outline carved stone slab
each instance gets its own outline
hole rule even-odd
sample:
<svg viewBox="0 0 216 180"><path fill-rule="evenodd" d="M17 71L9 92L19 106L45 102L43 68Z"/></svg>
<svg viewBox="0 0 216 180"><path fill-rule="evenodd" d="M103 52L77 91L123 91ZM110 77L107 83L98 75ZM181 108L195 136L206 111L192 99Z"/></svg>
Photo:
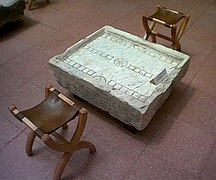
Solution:
<svg viewBox="0 0 216 180"><path fill-rule="evenodd" d="M66 88L74 94L86 100L101 109L108 112L119 120L140 130L144 129L169 95L172 89L173 83L180 81L187 71L189 63L189 56L157 44L151 43L129 33L121 31L110 26L105 26L77 43L69 48L62 54L56 56L50 59L49 63L59 84Z"/></svg>

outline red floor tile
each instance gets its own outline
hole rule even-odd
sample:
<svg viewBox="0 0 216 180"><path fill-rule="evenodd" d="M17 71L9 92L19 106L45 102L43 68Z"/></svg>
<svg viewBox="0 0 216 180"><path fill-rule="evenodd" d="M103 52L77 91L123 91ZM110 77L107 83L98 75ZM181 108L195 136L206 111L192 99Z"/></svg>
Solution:
<svg viewBox="0 0 216 180"><path fill-rule="evenodd" d="M0 45L0 49L1 59L0 64L2 64L8 60L16 56L16 55L21 53L26 50L31 46L18 40L14 38L12 39L10 39L6 41L1 42Z"/></svg>
<svg viewBox="0 0 216 180"><path fill-rule="evenodd" d="M30 48L24 52L16 56L17 57L11 60L7 63L4 65L11 71L15 74L24 76L29 79L34 76L36 76L42 72L43 72L48 69L48 62L49 56L48 54L43 51L45 50L36 47L32 47Z"/></svg>
<svg viewBox="0 0 216 180"><path fill-rule="evenodd" d="M198 174L201 170L203 161L210 150L215 140L215 134L213 125L215 125L214 121L210 122L211 115L213 111L213 107L215 106L215 101L210 97L212 96L207 97L203 94L199 92L193 92L191 89L192 92L185 94L181 101L179 101L174 110L170 112L170 115L163 121L165 121L155 135L148 145L147 150L151 152L155 155L165 160L179 168L185 171Z"/></svg>
<svg viewBox="0 0 216 180"><path fill-rule="evenodd" d="M215 143L213 147L212 148L212 149L207 156L205 162L203 164L203 169L200 175L199 179L214 179L216 176L216 144Z"/></svg>
<svg viewBox="0 0 216 180"><path fill-rule="evenodd" d="M46 39L45 39L37 44L36 45L37 47L41 49L48 54L49 54L50 58L56 55L63 53L66 49L74 44L79 40L75 38L66 34L61 32L56 32L58 33L55 33L50 37Z"/></svg>
<svg viewBox="0 0 216 180"><path fill-rule="evenodd" d="M20 86L28 80L28 79L24 74L23 76L22 72L17 72L17 73L13 71L8 67L4 65L0 65L0 75L1 77L0 82L1 86L0 97L9 97L10 95L9 93L10 89L15 89Z"/></svg>
<svg viewBox="0 0 216 180"><path fill-rule="evenodd" d="M197 20L196 22L191 25L191 26L185 34L193 39L197 41L201 44L204 46L202 47L209 46L215 46L216 42L215 44L216 27L214 23L215 19L215 17L210 15L204 14L202 14ZM209 21L206 21L207 20Z"/></svg>
<svg viewBox="0 0 216 180"><path fill-rule="evenodd" d="M21 134L21 130L16 127L7 120L2 116L0 114L0 130L2 134L0 137L0 150L6 146L12 141L13 141L14 138L19 135L20 132Z"/></svg>
<svg viewBox="0 0 216 180"><path fill-rule="evenodd" d="M24 43L26 43L30 45L34 45L39 42L48 37L49 36L50 36L56 32L55 30L51 28L46 25L42 24L37 24L27 29L23 30L18 33L20 34L16 36L16 39Z"/></svg>
<svg viewBox="0 0 216 180"><path fill-rule="evenodd" d="M73 23L68 25L67 27L66 25L62 31L68 35L72 36L80 40L81 39L85 38L88 35L92 33L105 25L107 24L102 24L94 23L93 21L89 20L87 20L77 19L76 22ZM85 28L83 28L83 23L85 24Z"/></svg>
<svg viewBox="0 0 216 180"><path fill-rule="evenodd" d="M135 165L131 168L129 173L126 177L125 179L127 180L142 179L142 178L149 179L196 179L199 177L194 174L191 174L184 171L178 169L178 167L174 166L165 160L161 159L161 158L156 156L150 152L148 151L144 151L146 152L143 152L139 159L136 161Z"/></svg>
<svg viewBox="0 0 216 180"><path fill-rule="evenodd" d="M194 80L191 85L196 88L199 89L205 93L209 94L215 97L216 91L216 85L215 81L213 77L215 76L216 72L214 68L216 64L215 61L215 55L216 49L213 50L211 54L206 61L207 62L203 65L198 74L194 79Z"/></svg>
<svg viewBox="0 0 216 180"><path fill-rule="evenodd" d="M30 157L27 156L24 149L25 145L26 135L22 133L15 139L6 147L1 151L0 156L1 161L0 163L1 167L0 172L0 179L34 179L32 180L41 179L45 179L55 166L58 159L54 157L52 153L48 152L45 148L41 148L37 142L34 143L34 148L37 150L34 150L34 155Z"/></svg>
<svg viewBox="0 0 216 180"><path fill-rule="evenodd" d="M205 1L199 0L195 1L179 0L178 3L185 6L186 7L190 7L190 8L195 10L204 12L208 10L209 7L211 7L214 1L215 0L208 0L204 2Z"/></svg>

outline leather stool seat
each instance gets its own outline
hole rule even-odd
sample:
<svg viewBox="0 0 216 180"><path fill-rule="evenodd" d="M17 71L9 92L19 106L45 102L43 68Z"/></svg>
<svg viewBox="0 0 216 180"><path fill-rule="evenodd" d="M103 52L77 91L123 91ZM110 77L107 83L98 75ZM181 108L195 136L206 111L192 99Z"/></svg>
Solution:
<svg viewBox="0 0 216 180"><path fill-rule="evenodd" d="M62 157L57 164L54 174L54 178L52 179L58 180L60 179L65 167L67 163L70 159L73 153L78 150L84 148L88 148L92 154L96 151L95 147L92 143L85 141L80 141L82 134L83 134L87 119L87 109L76 105L74 102L55 89L51 86L46 88L45 95L45 100L39 104L32 108L22 111L18 110L15 105L9 107L10 112L19 120L24 123L30 128L30 132L27 139L25 148L28 156L32 155L32 148L34 141L35 137L37 136L49 147L57 151L64 153ZM55 131L62 127L67 129L67 123L77 117L78 117L78 122L74 133L69 141L62 136ZM60 143L52 139L52 135L61 142Z"/></svg>

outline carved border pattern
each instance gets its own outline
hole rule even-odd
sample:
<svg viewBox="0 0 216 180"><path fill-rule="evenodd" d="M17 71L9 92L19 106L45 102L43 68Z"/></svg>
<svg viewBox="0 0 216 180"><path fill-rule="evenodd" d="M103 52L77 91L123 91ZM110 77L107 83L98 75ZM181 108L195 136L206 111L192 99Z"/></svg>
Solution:
<svg viewBox="0 0 216 180"><path fill-rule="evenodd" d="M122 58L121 59L117 58L116 58L113 56L105 52L102 52L95 49L87 45L84 47L83 47L84 49L94 53L102 57L107 59L108 60L112 60L116 66L124 67L130 70L136 72L134 73L139 73L141 75L145 76L147 78L152 78L153 76L153 74L144 70L129 63L128 62L128 61Z"/></svg>
<svg viewBox="0 0 216 180"><path fill-rule="evenodd" d="M142 94L139 93L135 91L124 86L123 85L112 80L110 80L107 84L115 89L119 90L126 94L131 96L142 101L144 101L148 98Z"/></svg>
<svg viewBox="0 0 216 180"><path fill-rule="evenodd" d="M160 60L172 65L176 66L180 63L175 62L177 61L180 62L184 59L180 57L175 57L169 54L165 54L165 53L153 48L148 46L144 44L139 43L131 40L132 39L127 39L127 38L111 32L106 32L101 35L97 37L99 38L100 37L108 39L116 43L121 44L127 47L133 47L133 48L138 50L143 53L149 55L153 57L158 57ZM70 55L71 57L71 53L69 50L68 52L61 56L56 57L56 59L62 61L66 60ZM84 48L88 45L87 44L82 47L80 48ZM176 59L176 61L170 60L172 59ZM102 56L104 55L102 54L101 54ZM110 56L109 58L111 58Z"/></svg>
<svg viewBox="0 0 216 180"><path fill-rule="evenodd" d="M106 32L108 33L104 33L101 37L108 39L116 43L121 44L127 47L136 49L145 54L149 55L153 57L156 57L165 62L169 64L175 65L175 66L179 64L175 61L174 61L170 59L175 59L180 62L184 59L180 57L175 57L171 55L163 53L160 51L151 47L147 46L147 45L132 41L133 40L128 39L125 37L112 33Z"/></svg>
<svg viewBox="0 0 216 180"><path fill-rule="evenodd" d="M98 81L105 83L110 86L114 89L119 90L124 93L133 97L142 101L145 101L147 98L147 96L145 96L135 91L124 86L123 85L112 80L111 79L108 83L105 77L101 76L97 76L95 71L92 70L78 63L73 61L70 59L72 61L68 61L67 59L67 63L78 70L92 77Z"/></svg>
<svg viewBox="0 0 216 180"><path fill-rule="evenodd" d="M96 72L78 63L73 61L73 60L69 61L68 60L68 64L77 69L78 70L79 70L88 75L94 77L94 74L96 74Z"/></svg>

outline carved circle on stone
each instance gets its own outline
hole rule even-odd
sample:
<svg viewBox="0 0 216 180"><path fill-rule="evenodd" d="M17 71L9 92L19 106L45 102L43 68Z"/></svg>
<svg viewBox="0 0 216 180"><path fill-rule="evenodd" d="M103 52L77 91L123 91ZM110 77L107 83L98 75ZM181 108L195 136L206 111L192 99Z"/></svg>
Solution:
<svg viewBox="0 0 216 180"><path fill-rule="evenodd" d="M102 76L96 76L94 77L97 81L106 83L106 78L105 78Z"/></svg>
<svg viewBox="0 0 216 180"><path fill-rule="evenodd" d="M126 60L122 59L116 59L114 62L114 64L118 66L123 67L127 66L128 62Z"/></svg>

